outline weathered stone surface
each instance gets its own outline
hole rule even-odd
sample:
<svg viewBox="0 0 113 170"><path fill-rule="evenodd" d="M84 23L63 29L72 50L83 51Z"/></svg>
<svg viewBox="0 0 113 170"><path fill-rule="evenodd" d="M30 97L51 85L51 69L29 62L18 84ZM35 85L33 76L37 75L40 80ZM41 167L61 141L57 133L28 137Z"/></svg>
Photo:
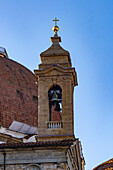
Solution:
<svg viewBox="0 0 113 170"><path fill-rule="evenodd" d="M76 78L76 75L73 69L71 68L68 69L59 67L59 66L54 65L44 70L37 70L35 71L36 75L38 78L38 95L39 93L38 102L38 106L40 106L38 112L38 133L39 137L41 135L74 135L74 131L73 112L73 95L74 85L73 87L74 75ZM48 94L48 90L55 84L61 87L62 91L62 124L63 124L62 128L58 129L59 128L54 129L56 128L49 129L47 128L47 124L49 120L49 111ZM49 137L48 139L50 140ZM60 139L62 139L61 137Z"/></svg>
<svg viewBox="0 0 113 170"><path fill-rule="evenodd" d="M40 169L37 170L67 170L67 163L58 163L60 164L52 163L44 163L38 166L40 166ZM26 167L31 164L27 164L23 165L25 164L21 165L17 164L18 165L6 165L6 170L27 170ZM4 170L3 165L1 168L0 166L0 170ZM31 170L30 167L29 170ZM32 164L31 165L32 167Z"/></svg>
<svg viewBox="0 0 113 170"><path fill-rule="evenodd" d="M44 147L42 148L26 148L20 149L22 148L12 149L8 149L4 152L6 152L6 170L23 170L30 164L38 164L42 169L43 170L66 170L67 164L67 152L68 148L64 147L52 147L48 148ZM3 152L0 152L0 164L1 170L3 170L4 158Z"/></svg>

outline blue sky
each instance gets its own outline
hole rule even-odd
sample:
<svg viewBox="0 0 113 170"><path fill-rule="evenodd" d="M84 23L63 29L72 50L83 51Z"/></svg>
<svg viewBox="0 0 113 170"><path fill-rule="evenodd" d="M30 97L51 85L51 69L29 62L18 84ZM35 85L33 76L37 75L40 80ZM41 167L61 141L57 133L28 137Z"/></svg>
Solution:
<svg viewBox="0 0 113 170"><path fill-rule="evenodd" d="M26 66L31 70L37 69L40 62L40 53L48 48L51 44L50 37L54 35L52 28L55 24L52 20L56 17L60 20L58 24L60 29L58 34L61 36L62 40L61 46L70 52L73 67L75 67L78 75L78 87L75 88L74 100L75 112L75 136L80 138L82 142L84 156L86 161L86 170L90 170L99 164L113 157L113 133L112 135L113 127L113 0L66 0L59 0L55 1L51 0L46 1L46 0L0 0L1 11L0 14L0 45L6 48L10 58Z"/></svg>

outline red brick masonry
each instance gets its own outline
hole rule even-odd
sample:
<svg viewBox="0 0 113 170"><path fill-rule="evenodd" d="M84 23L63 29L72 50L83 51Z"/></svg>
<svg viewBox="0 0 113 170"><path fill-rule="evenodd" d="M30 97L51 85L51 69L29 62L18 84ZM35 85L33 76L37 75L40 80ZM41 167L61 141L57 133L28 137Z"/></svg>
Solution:
<svg viewBox="0 0 113 170"><path fill-rule="evenodd" d="M56 111L54 110L56 106L57 105L53 105L51 109L52 115L52 121L61 121L62 120L61 116L61 112Z"/></svg>
<svg viewBox="0 0 113 170"><path fill-rule="evenodd" d="M29 70L23 66L16 62L7 58L4 58L0 57L0 125L2 125L4 127L9 127L13 120L14 120L29 124L34 126L38 126L38 91L36 83L36 78L34 74Z"/></svg>

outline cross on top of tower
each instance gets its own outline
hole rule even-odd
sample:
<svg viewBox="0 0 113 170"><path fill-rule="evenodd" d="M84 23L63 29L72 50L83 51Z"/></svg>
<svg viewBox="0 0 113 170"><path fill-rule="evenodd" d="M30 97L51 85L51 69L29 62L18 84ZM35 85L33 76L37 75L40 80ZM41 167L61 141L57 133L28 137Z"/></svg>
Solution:
<svg viewBox="0 0 113 170"><path fill-rule="evenodd" d="M55 21L55 26L57 26L57 21L60 21L55 17L56 18L52 21Z"/></svg>
<svg viewBox="0 0 113 170"><path fill-rule="evenodd" d="M53 28L54 33L55 31L55 35L53 36L57 36L57 32L59 31L59 27L57 25L57 21L60 21L55 17L56 18L52 21L55 21L55 26Z"/></svg>

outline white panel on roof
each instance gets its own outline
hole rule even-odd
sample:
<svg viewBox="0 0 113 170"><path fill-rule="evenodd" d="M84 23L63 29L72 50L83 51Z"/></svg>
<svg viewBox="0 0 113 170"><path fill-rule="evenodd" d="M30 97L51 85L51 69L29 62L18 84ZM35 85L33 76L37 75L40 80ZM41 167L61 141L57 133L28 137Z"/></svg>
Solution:
<svg viewBox="0 0 113 170"><path fill-rule="evenodd" d="M38 134L38 129L37 128L32 126L28 131L29 134L33 134L31 133L35 132L35 134Z"/></svg>
<svg viewBox="0 0 113 170"><path fill-rule="evenodd" d="M24 133L25 133L32 127L26 124L23 124L23 125L19 131L19 132Z"/></svg>
<svg viewBox="0 0 113 170"><path fill-rule="evenodd" d="M23 123L15 121L13 121L9 128L10 130L19 131L19 128L20 130L23 125Z"/></svg>
<svg viewBox="0 0 113 170"><path fill-rule="evenodd" d="M13 121L9 128L9 130L10 130L22 133L29 134L38 134L38 128L31 125L30 125L16 121Z"/></svg>

